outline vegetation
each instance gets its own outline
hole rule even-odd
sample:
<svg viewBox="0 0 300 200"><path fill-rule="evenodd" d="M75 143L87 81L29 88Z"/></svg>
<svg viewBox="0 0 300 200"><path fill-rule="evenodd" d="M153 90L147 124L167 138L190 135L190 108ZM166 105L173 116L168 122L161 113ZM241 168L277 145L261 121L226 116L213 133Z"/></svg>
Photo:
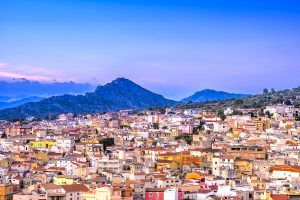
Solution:
<svg viewBox="0 0 300 200"><path fill-rule="evenodd" d="M219 118L222 118L220 119L225 120L226 119L226 115L224 114L224 110L218 110L217 114Z"/></svg>
<svg viewBox="0 0 300 200"><path fill-rule="evenodd" d="M1 138L7 138L7 135L4 131L1 136Z"/></svg>
<svg viewBox="0 0 300 200"><path fill-rule="evenodd" d="M153 128L155 129L159 129L159 124L157 123L153 123Z"/></svg>
<svg viewBox="0 0 300 200"><path fill-rule="evenodd" d="M203 126L205 125L205 122L201 120L200 119L200 124L197 126L193 128L193 134L197 134L202 130L204 130Z"/></svg>
<svg viewBox="0 0 300 200"><path fill-rule="evenodd" d="M110 146L114 145L114 138L103 138L104 139L100 140L100 143L104 145L103 146L104 151L106 151L106 148Z"/></svg>
<svg viewBox="0 0 300 200"><path fill-rule="evenodd" d="M284 103L287 105L292 105L296 107L296 108L300 108L300 87L299 87L289 90L290 89L276 91L272 88L270 93L268 89L263 90L262 94L259 94L238 99L230 99L215 101L210 101L194 103L188 103L177 105L175 107L188 109L195 108L199 108L205 110L212 110L217 111L222 110L225 108L230 107L234 109L241 108L247 109L248 108L255 108L260 109L264 108L269 105L272 105L280 103Z"/></svg>
<svg viewBox="0 0 300 200"><path fill-rule="evenodd" d="M125 109L146 109L150 107L162 107L174 105L177 102L166 99L162 96L149 91L143 88L129 80L120 78L103 86L99 86L94 92L87 93L84 95L69 95L55 96L44 99L38 102L27 103L17 107L1 110L0 111L0 119L5 119L10 120L18 118L23 119L30 116L42 118L47 117L51 118L63 113L85 114L114 111Z"/></svg>
<svg viewBox="0 0 300 200"><path fill-rule="evenodd" d="M183 140L187 142L187 144L191 145L192 141L192 135L184 134L182 135L178 135L180 136L175 137L175 140Z"/></svg>

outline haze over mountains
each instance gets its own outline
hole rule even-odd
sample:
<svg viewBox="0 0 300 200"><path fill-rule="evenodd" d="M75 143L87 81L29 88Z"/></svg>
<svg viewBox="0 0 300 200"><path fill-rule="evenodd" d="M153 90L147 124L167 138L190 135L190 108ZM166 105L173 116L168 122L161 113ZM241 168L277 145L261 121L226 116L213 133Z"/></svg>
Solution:
<svg viewBox="0 0 300 200"><path fill-rule="evenodd" d="M93 91L95 88L95 86L85 83L64 82L44 83L39 82L35 81L31 81L24 79L23 80L12 82L0 81L0 97L1 95L0 101L4 99L4 97L9 97L5 99L8 100L12 98L10 97L28 97L33 96L46 97L58 95L69 94L84 94L84 93Z"/></svg>
<svg viewBox="0 0 300 200"><path fill-rule="evenodd" d="M64 82L44 83L23 79L18 81L12 82L0 81L0 109L15 107L27 103L32 102L36 102L48 97L59 95L70 94L82 94L93 91L95 88L95 86L85 83Z"/></svg>
<svg viewBox="0 0 300 200"><path fill-rule="evenodd" d="M167 99L162 96L145 89L131 81L124 78L119 78L105 85L97 87L95 91L84 95L71 95L55 96L41 100L40 102L29 103L13 108L6 109L0 111L0 119L8 119L23 118L31 116L38 117L54 116L62 113L66 113L70 112L79 114L109 111L113 111L123 109L140 109L152 107L175 105L176 101Z"/></svg>

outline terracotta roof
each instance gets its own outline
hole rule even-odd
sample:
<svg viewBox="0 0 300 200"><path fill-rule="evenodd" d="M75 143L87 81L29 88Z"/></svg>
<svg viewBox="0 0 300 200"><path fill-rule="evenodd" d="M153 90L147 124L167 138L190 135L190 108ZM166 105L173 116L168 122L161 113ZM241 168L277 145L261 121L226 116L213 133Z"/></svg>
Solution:
<svg viewBox="0 0 300 200"><path fill-rule="evenodd" d="M74 192L76 191L85 192L89 191L88 187L87 187L83 184L72 184L70 185L62 185L61 187L67 192Z"/></svg>
<svg viewBox="0 0 300 200"><path fill-rule="evenodd" d="M300 166L286 165L276 165L271 167L271 171L283 171L296 172L300 173Z"/></svg>
<svg viewBox="0 0 300 200"><path fill-rule="evenodd" d="M288 195L284 194L274 194L272 195L271 196L272 200L289 200L289 199Z"/></svg>
<svg viewBox="0 0 300 200"><path fill-rule="evenodd" d="M41 184L41 187L45 189L46 190L58 189L61 188L61 187L53 183L47 183L45 184Z"/></svg>

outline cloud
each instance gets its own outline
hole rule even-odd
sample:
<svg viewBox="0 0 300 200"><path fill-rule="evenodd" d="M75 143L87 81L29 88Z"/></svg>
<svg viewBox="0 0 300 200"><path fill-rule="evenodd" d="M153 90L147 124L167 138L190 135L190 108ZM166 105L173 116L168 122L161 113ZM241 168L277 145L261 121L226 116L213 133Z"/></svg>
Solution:
<svg viewBox="0 0 300 200"><path fill-rule="evenodd" d="M11 80L20 79L25 79L33 81L46 82L53 82L53 80L60 81L68 81L67 79L62 77L58 77L57 75L60 72L47 69L41 67L23 66L12 66L6 63L2 62L0 62L0 79L13 79Z"/></svg>
<svg viewBox="0 0 300 200"><path fill-rule="evenodd" d="M0 72L0 77L4 78L19 79L27 79L27 80L47 82L52 80L51 78L43 76L36 75L32 75L20 74L12 72Z"/></svg>

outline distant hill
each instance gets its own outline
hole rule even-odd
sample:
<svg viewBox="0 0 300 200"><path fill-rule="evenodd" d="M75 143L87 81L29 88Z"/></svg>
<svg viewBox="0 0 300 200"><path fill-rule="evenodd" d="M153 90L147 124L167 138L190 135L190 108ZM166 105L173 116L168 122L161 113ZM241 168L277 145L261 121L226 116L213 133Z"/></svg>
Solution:
<svg viewBox="0 0 300 200"><path fill-rule="evenodd" d="M186 103L187 102L191 101L194 102L198 102L211 101L228 99L237 98L243 98L241 97L251 96L247 94L242 94L228 93L226 92L213 90L209 89L204 89L206 90L199 91L188 97L180 101Z"/></svg>
<svg viewBox="0 0 300 200"><path fill-rule="evenodd" d="M20 80L18 81L12 82L0 81L0 102L1 100L1 96L10 97L17 97L24 96L22 97L40 96L47 97L56 95L71 94L85 94L86 92L90 92L94 90L95 88L96 87L89 84L84 83L84 84L80 83L68 82L42 83L34 81L24 80Z"/></svg>
<svg viewBox="0 0 300 200"><path fill-rule="evenodd" d="M78 114L112 111L123 109L140 109L153 107L174 105L177 102L166 99L162 96L145 89L131 81L124 78L119 78L105 85L97 87L95 91L84 95L67 95L50 97L35 103L29 103L13 108L6 109L0 111L0 119L12 119L23 118L31 116L38 117L54 116L63 113L68 113L70 112Z"/></svg>
<svg viewBox="0 0 300 200"><path fill-rule="evenodd" d="M272 105L284 103L288 105L293 105L298 108L300 108L300 87L296 88L276 91L274 90L266 91L261 94L254 95L237 99L226 99L222 100L210 101L191 103L191 102L178 105L176 106L182 108L200 108L204 110L218 110L230 107L234 109L237 108L255 108L259 109L264 108L269 105Z"/></svg>
<svg viewBox="0 0 300 200"><path fill-rule="evenodd" d="M17 100L11 100L14 98L5 97L7 98L0 98L0 110L3 109L10 108L22 105L26 103L33 102L37 102L45 98L41 97L38 97L35 96L31 97L21 98Z"/></svg>
<svg viewBox="0 0 300 200"><path fill-rule="evenodd" d="M13 98L12 97L4 96L0 96L0 102L4 102L11 101L9 100Z"/></svg>

